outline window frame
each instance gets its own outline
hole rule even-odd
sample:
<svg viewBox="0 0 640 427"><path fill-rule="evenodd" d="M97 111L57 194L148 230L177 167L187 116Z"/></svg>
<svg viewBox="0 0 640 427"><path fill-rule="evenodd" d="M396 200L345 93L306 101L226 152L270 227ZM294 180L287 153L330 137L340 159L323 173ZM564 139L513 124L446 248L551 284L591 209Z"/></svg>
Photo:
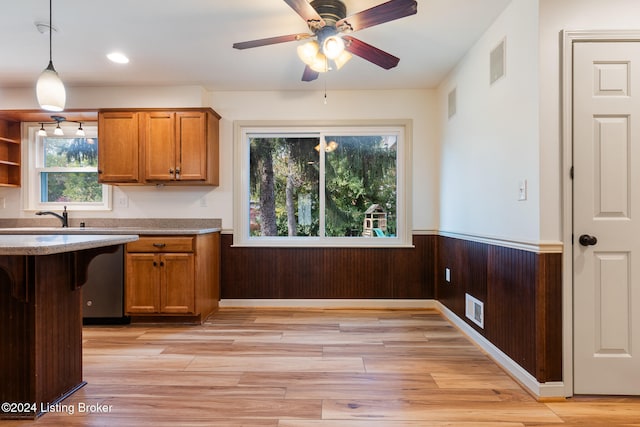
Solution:
<svg viewBox="0 0 640 427"><path fill-rule="evenodd" d="M322 122L316 121L234 121L234 179L233 246L244 247L413 247L412 240L411 213L412 175L412 120L371 120ZM266 135L281 136L288 133L297 136L320 136L323 142L322 135L377 135L392 134L397 135L397 182L396 217L397 225L396 236L383 238L369 237L346 237L270 236L251 237L249 233L250 216L249 135ZM324 198L325 177L321 174L319 194L320 200ZM320 155L321 168L324 168L324 156Z"/></svg>
<svg viewBox="0 0 640 427"><path fill-rule="evenodd" d="M44 137L38 135L41 123L24 123L22 131L23 136L23 184L23 205L25 211L52 210L61 210L64 206L75 211L112 211L112 186L102 183L102 191L103 199L101 203L81 202L41 202L41 172L97 172L97 167L76 167L72 168L44 167L42 155L42 142ZM87 138L98 137L97 122L81 122ZM78 128L77 124L59 123L66 137L74 135ZM56 126L51 125L43 125L50 135Z"/></svg>

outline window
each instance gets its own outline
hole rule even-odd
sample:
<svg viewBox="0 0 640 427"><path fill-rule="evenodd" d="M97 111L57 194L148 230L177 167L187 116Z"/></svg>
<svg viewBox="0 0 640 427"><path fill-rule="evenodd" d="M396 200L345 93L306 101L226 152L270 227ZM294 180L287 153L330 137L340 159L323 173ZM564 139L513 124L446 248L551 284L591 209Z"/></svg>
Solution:
<svg viewBox="0 0 640 427"><path fill-rule="evenodd" d="M238 245L280 246L402 246L411 244L410 227L408 216L407 179L410 160L410 123L402 121L383 125L377 124L350 126L293 126L281 125L265 126L242 122L236 124L236 184L240 191L236 191L234 243Z"/></svg>
<svg viewBox="0 0 640 427"><path fill-rule="evenodd" d="M96 124L83 124L86 136L80 137L75 135L78 126L67 126L61 125L64 135L60 136L53 135L53 128L47 129L47 136L38 136L40 125L32 124L27 126L28 142L27 158L29 167L27 180L26 203L27 209L60 209L64 206L77 210L103 210L110 209L110 186L99 184L97 169L97 153L98 141Z"/></svg>

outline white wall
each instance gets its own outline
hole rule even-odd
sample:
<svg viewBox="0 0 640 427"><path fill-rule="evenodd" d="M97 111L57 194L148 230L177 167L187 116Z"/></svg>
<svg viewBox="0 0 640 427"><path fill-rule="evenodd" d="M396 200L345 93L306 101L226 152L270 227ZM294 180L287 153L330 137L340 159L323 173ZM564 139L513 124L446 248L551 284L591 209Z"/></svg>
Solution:
<svg viewBox="0 0 640 427"><path fill-rule="evenodd" d="M440 228L444 231L537 244L540 238L539 222L540 188L538 110L538 1L526 0L514 0L470 50L465 57L438 88L437 99L439 110L439 132L442 171L440 181ZM506 76L491 85L489 78L489 54L506 37ZM447 96L454 87L457 93L457 113L449 120L447 112ZM518 201L519 181L527 179L528 197L526 201Z"/></svg>
<svg viewBox="0 0 640 427"><path fill-rule="evenodd" d="M561 169L562 160L561 125L561 90L560 86L561 66L560 60L561 50L561 30L587 30L638 29L640 25L640 0L539 0L540 34L540 102L540 154L542 161L541 168L543 172L541 178L541 234L543 240L560 240L562 231L561 222L562 203L561 184L562 180Z"/></svg>
<svg viewBox="0 0 640 427"><path fill-rule="evenodd" d="M241 120L331 120L387 118L413 120L413 183L413 230L436 230L438 223L438 161L435 137L435 92L427 90L385 91L328 91L326 105L323 92L217 92L207 93L198 87L170 87L165 88L70 88L67 108L168 107L187 107L210 106L222 116L220 135L220 159L221 171L219 187L185 187L123 186L114 188L114 207L112 212L86 213L82 217L133 218L139 217L186 218L221 218L223 229L233 229L233 121ZM32 90L14 90L1 94L0 109L38 109ZM6 208L0 210L0 218L31 217L31 212L23 213L20 189L0 189L0 196L6 199ZM119 207L119 201L125 195L128 200L128 207Z"/></svg>

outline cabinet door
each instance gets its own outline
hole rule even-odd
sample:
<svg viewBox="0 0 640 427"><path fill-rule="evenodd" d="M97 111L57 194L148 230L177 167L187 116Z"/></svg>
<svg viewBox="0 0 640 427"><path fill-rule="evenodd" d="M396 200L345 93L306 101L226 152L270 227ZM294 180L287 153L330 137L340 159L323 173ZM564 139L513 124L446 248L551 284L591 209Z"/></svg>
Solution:
<svg viewBox="0 0 640 427"><path fill-rule="evenodd" d="M194 112L176 112L176 137L179 142L177 155L179 167L179 174L176 178L182 181L206 181L207 177L207 115L203 112L192 111Z"/></svg>
<svg viewBox="0 0 640 427"><path fill-rule="evenodd" d="M125 314L158 313L160 310L161 271L160 266L160 256L153 254L135 253L126 255Z"/></svg>
<svg viewBox="0 0 640 427"><path fill-rule="evenodd" d="M161 312L166 313L194 313L195 309L195 280L194 255L185 253L161 254L161 266L163 279L161 283Z"/></svg>
<svg viewBox="0 0 640 427"><path fill-rule="evenodd" d="M176 164L175 113L169 112L149 112L144 114L145 120L144 127L145 163L145 179L148 181L167 181L175 179Z"/></svg>
<svg viewBox="0 0 640 427"><path fill-rule="evenodd" d="M139 114L134 112L100 112L98 116L99 139L98 150L98 177L100 183L135 183L140 182L139 165Z"/></svg>

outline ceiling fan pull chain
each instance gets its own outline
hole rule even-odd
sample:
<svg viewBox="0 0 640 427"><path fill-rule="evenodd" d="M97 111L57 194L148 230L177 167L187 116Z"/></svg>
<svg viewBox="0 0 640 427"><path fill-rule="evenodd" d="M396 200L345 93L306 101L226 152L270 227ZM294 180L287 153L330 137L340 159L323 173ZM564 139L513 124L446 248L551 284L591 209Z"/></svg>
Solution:
<svg viewBox="0 0 640 427"><path fill-rule="evenodd" d="M327 99L327 88L326 77L324 80L324 105L327 105L328 100Z"/></svg>

